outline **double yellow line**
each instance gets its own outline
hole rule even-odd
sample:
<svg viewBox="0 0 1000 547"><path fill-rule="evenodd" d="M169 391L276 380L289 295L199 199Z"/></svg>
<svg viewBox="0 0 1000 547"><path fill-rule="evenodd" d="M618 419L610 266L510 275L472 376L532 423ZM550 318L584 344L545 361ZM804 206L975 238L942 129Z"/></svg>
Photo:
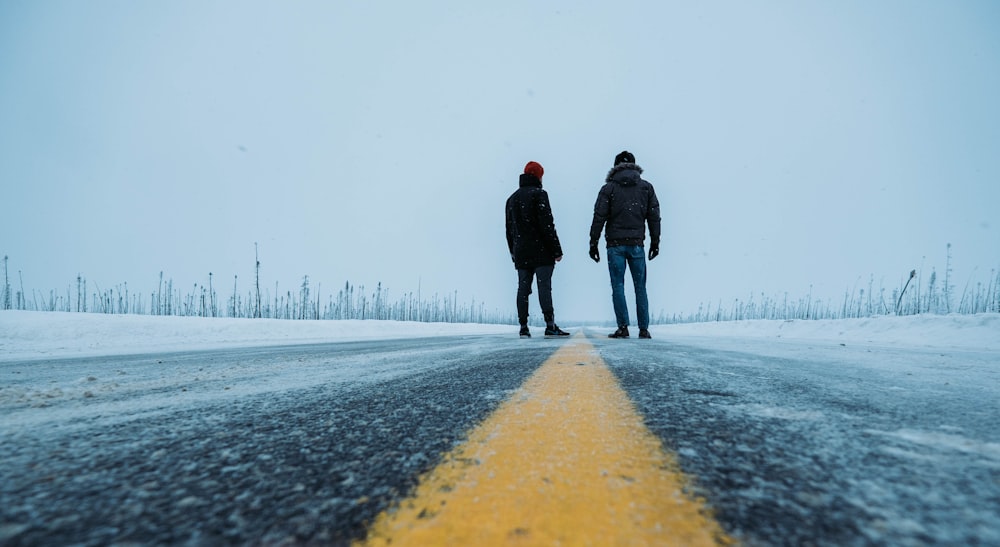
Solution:
<svg viewBox="0 0 1000 547"><path fill-rule="evenodd" d="M733 543L709 514L703 501L685 493L686 480L673 457L645 426L638 412L592 345L579 333L554 353L498 411L470 433L467 440L444 457L439 466L423 476L413 496L378 516L361 545L725 545Z"/></svg>

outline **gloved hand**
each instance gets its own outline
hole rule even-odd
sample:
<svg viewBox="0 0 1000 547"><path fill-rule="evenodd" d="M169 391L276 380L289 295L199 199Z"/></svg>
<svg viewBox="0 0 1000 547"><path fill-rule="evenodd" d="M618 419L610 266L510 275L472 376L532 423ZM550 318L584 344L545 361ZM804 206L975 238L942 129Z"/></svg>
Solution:
<svg viewBox="0 0 1000 547"><path fill-rule="evenodd" d="M659 253L659 242L653 242L650 247L648 256L649 260L653 260Z"/></svg>
<svg viewBox="0 0 1000 547"><path fill-rule="evenodd" d="M590 244L589 254L590 258L596 262L600 262L600 255L596 244Z"/></svg>

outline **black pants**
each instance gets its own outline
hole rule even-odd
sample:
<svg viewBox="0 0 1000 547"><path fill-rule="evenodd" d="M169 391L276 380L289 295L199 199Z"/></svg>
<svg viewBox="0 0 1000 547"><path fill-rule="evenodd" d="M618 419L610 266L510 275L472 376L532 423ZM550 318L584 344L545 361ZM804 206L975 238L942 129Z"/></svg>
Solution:
<svg viewBox="0 0 1000 547"><path fill-rule="evenodd" d="M554 265L536 267L532 269L517 269L518 275L517 308L520 325L526 326L528 322L529 296L532 292L532 286L533 278L537 276L538 299L547 326L554 323L554 314L551 281Z"/></svg>

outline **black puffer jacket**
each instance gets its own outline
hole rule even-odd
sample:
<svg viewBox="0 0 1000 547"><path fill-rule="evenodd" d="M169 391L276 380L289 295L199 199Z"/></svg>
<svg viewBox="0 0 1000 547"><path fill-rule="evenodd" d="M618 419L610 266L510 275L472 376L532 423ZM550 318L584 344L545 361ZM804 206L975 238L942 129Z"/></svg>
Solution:
<svg viewBox="0 0 1000 547"><path fill-rule="evenodd" d="M510 196L506 203L506 233L509 250L516 269L527 269L555 264L555 259L563 255L555 226L548 197L539 179L533 175L523 174L520 176L519 189Z"/></svg>
<svg viewBox="0 0 1000 547"><path fill-rule="evenodd" d="M590 244L595 246L606 223L605 237L608 247L624 245L644 245L645 229L648 223L652 247L659 245L661 230L660 206L652 185L641 178L642 168L633 163L621 163L612 168L607 175L605 184L600 190L595 204L592 224L590 232Z"/></svg>

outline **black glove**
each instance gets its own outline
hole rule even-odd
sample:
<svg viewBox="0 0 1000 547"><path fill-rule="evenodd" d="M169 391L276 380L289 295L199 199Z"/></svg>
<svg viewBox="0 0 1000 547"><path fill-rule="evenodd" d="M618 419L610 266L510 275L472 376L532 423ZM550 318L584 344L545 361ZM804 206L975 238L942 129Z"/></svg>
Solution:
<svg viewBox="0 0 1000 547"><path fill-rule="evenodd" d="M649 260L653 260L659 253L659 242L655 242L651 244L648 256Z"/></svg>
<svg viewBox="0 0 1000 547"><path fill-rule="evenodd" d="M600 262L600 255L596 244L590 245L589 254L590 258L596 262Z"/></svg>

